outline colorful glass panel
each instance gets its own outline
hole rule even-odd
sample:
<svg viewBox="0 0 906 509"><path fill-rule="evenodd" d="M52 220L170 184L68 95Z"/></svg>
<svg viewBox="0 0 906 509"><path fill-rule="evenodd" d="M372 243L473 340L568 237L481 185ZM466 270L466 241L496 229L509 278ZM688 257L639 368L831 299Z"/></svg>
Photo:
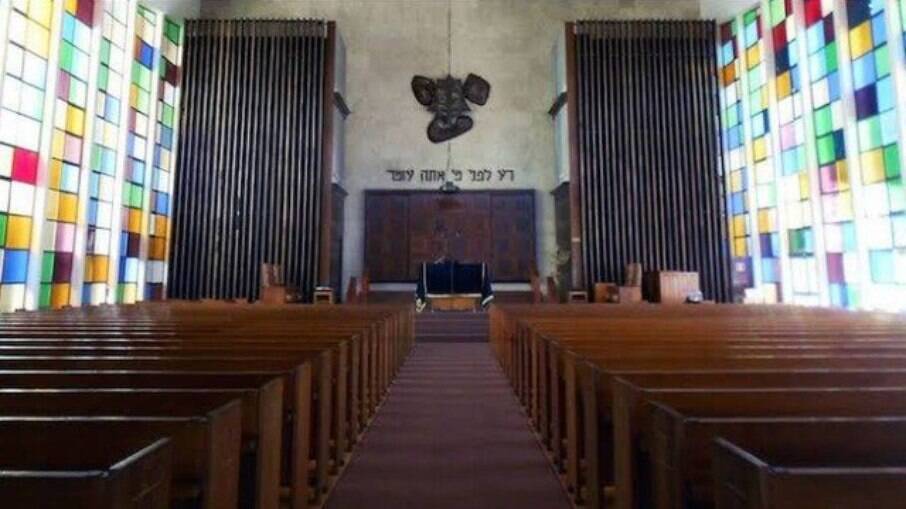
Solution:
<svg viewBox="0 0 906 509"><path fill-rule="evenodd" d="M889 307L906 296L906 236L902 235L906 214L906 193L902 181L897 110L897 94L894 84L888 41L885 4L883 0L847 3L850 55L858 138L858 150L861 173L862 198L865 229L863 237L868 252L871 287L863 297L870 300L869 307Z"/></svg>
<svg viewBox="0 0 906 509"><path fill-rule="evenodd" d="M45 102L51 41L51 22L55 4L53 0L18 0L11 3L8 20L2 87L0 94L0 313L25 307L26 288L35 211L34 206L39 169L39 152L42 140L42 124L46 121Z"/></svg>
<svg viewBox="0 0 906 509"><path fill-rule="evenodd" d="M157 17L153 11L139 5L135 19L135 33L130 73L129 102L129 126L122 194L122 227L120 236L117 299L118 303L133 303L140 299L138 289L142 243L147 227L143 222L146 203L146 184L150 173L147 169L147 147L152 135L151 104L155 58L158 52L154 45Z"/></svg>
<svg viewBox="0 0 906 509"><path fill-rule="evenodd" d="M90 163L87 224L87 232L82 302L86 304L99 304L107 302L111 267L113 232L113 207L117 166L119 158L118 144L121 137L123 123L121 117L123 78L122 72L126 61L128 4L124 2L107 2L103 14L103 18L94 124L94 132Z"/></svg>
<svg viewBox="0 0 906 509"><path fill-rule="evenodd" d="M742 83L740 77L741 64L737 39L738 35L738 24L735 20L720 26L720 43L718 59L720 67L720 78L723 115L722 123L728 193L729 231L731 239L731 250L734 263L734 285L741 288L752 287L753 281L751 247L751 239L749 234L748 207L749 191L746 160Z"/></svg>
<svg viewBox="0 0 906 509"><path fill-rule="evenodd" d="M167 253L171 214L171 184L173 177L175 150L174 144L177 130L176 119L176 106L179 94L182 30L181 25L169 18L165 18L161 46L156 133L150 209L150 221L146 292L145 298L149 300L163 299L166 273Z"/></svg>
<svg viewBox="0 0 906 509"><path fill-rule="evenodd" d="M753 9L743 15L743 38L750 126L750 142L752 153L755 201L756 207L755 213L759 254L761 279L758 286L767 301L772 302L779 301L779 285L781 281L780 256L777 185L772 153L770 100L765 57L762 18L760 9Z"/></svg>
<svg viewBox="0 0 906 509"><path fill-rule="evenodd" d="M853 204L853 193L850 177L844 131L845 117L841 88L838 53L838 43L834 27L835 17L835 2L831 0L805 0L804 5L808 62L811 82L811 113L813 121L823 226L825 257L830 303L838 307L855 308L859 306L859 269L860 263L857 247L856 228Z"/></svg>
<svg viewBox="0 0 906 509"><path fill-rule="evenodd" d="M94 0L69 0L64 3L59 50L59 68L57 78L52 135L52 145L49 164L42 240L42 251L39 308L59 308L69 305L78 215L83 148L86 126L86 111L88 95L89 66L94 18Z"/></svg>

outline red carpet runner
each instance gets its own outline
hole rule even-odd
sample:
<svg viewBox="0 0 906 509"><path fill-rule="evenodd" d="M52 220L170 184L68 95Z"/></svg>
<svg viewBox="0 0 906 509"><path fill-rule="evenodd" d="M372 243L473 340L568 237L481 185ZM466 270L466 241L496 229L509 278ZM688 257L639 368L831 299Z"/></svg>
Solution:
<svg viewBox="0 0 906 509"><path fill-rule="evenodd" d="M438 316L429 317L430 327L420 322L417 331L432 330L437 336L421 338L401 371L376 419L327 503L327 509L391 508L446 509L568 509L570 505L533 436L527 422L494 358L487 343L476 343L476 337L465 338L472 343L454 343L447 333L458 330L474 332L476 328L463 322L463 315L450 315L446 329ZM486 316L480 314L466 319L486 322Z"/></svg>

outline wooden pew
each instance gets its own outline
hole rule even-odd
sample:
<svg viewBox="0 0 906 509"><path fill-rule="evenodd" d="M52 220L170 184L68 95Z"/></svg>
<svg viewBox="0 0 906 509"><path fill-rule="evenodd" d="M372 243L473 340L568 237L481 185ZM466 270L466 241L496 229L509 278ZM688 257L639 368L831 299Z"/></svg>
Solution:
<svg viewBox="0 0 906 509"><path fill-rule="evenodd" d="M38 509L52 509L63 507L78 509L165 509L170 507L172 444L169 438L150 440L132 435L111 435L105 431L97 432L72 428L41 430L17 427L6 428L0 436L0 497L5 507L24 507Z"/></svg>
<svg viewBox="0 0 906 509"><path fill-rule="evenodd" d="M78 436L82 433L93 435L108 435L112 443L118 435L146 441L154 441L167 436L172 438L173 478L171 497L176 505L216 509L236 509L238 502L238 488L241 428L241 407L238 400L234 400L206 411L194 408L179 415L127 417L93 416L0 416L0 437L14 437L32 432L46 436L55 434L72 437L71 446L78 450ZM49 456L58 455L60 451L48 451Z"/></svg>
<svg viewBox="0 0 906 509"><path fill-rule="evenodd" d="M652 501L645 497L648 484L644 479L650 479L651 458L646 454L651 447L653 429L652 413L655 405L668 406L678 412L698 415L706 412L708 416L749 417L767 416L778 417L803 416L843 416L906 415L906 387L845 387L840 380L837 387L760 389L717 388L685 390L669 389L634 392L630 387L617 381L614 389L613 428L616 498L617 508L649 507Z"/></svg>
<svg viewBox="0 0 906 509"><path fill-rule="evenodd" d="M831 449L845 447L847 441L880 441L885 447L872 448L870 455L875 458L895 458L902 462L904 453L902 436L906 429L906 416L820 418L816 417L700 417L683 415L668 407L658 405L655 409L652 443L652 456L654 464L652 471L653 508L714 507L714 482L711 476L711 442L719 437L732 441L764 443L770 441L780 447L806 441L820 448ZM843 461L850 455L842 454Z"/></svg>
<svg viewBox="0 0 906 509"><path fill-rule="evenodd" d="M102 388L12 389L5 387L0 390L0 416L90 416L161 417L190 415L199 408L213 408L237 399L242 402L242 453L240 467L242 472L239 499L242 507L279 508L279 498L282 438L282 378L268 380L260 389L170 389Z"/></svg>
<svg viewBox="0 0 906 509"><path fill-rule="evenodd" d="M890 442L873 435L865 437L861 430L858 435L829 445L826 438L810 435L797 442L778 444L772 440L756 443L749 439L740 439L746 449L721 438L716 439L713 449L713 474L715 486L715 508L720 509L744 508L749 509L796 509L806 507L895 509L903 506L903 495L906 491L906 465L902 455L895 458L878 457L878 452L891 451Z"/></svg>
<svg viewBox="0 0 906 509"><path fill-rule="evenodd" d="M602 489L613 477L606 464L613 453L614 442L609 439L614 411L610 384L614 377L648 372L661 377L665 388L686 372L711 377L710 385L721 386L711 373L733 373L732 380L757 371L769 376L789 372L825 373L830 387L834 371L853 372L852 384L869 370L903 372L903 340L906 336L903 321L882 313L861 313L793 308L724 306L688 307L630 306L625 309L590 312L587 306L579 305L553 311L551 306L512 306L492 310L492 345L556 464L566 468L566 482L577 502L596 507L604 502ZM816 375L812 382L820 386L822 375ZM560 445L564 434L566 445Z"/></svg>
<svg viewBox="0 0 906 509"><path fill-rule="evenodd" d="M346 309L341 312L301 309L306 307L168 303L164 305L88 308L51 313L17 313L0 327L0 352L6 354L6 374L27 372L33 381L49 367L57 366L82 383L87 383L86 373L100 368L154 374L154 378L204 373L208 375L233 371L241 376L264 375L280 377L286 385L285 411L294 423L286 441L294 451L288 458L293 507L306 507L311 499L316 504L328 487L328 476L337 474L363 426L367 424L412 343L412 313L397 308L385 307ZM310 497L305 488L312 441L317 444L314 464L317 470L314 495ZM310 364L318 366L314 381ZM308 405L297 397L308 395ZM299 372L307 366L309 374Z"/></svg>

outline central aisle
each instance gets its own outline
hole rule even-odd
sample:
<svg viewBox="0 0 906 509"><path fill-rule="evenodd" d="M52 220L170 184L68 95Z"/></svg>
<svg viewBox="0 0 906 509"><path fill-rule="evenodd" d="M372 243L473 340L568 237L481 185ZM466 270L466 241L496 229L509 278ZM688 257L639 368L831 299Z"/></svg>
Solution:
<svg viewBox="0 0 906 509"><path fill-rule="evenodd" d="M435 343L417 343L384 404L327 504L328 509L390 508L523 509L568 509L570 505L530 429L487 343Z"/></svg>

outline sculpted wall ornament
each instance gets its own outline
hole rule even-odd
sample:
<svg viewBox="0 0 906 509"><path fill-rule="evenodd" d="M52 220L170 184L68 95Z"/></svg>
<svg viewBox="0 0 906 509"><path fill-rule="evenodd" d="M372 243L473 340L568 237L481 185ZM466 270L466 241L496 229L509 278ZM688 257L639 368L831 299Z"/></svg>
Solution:
<svg viewBox="0 0 906 509"><path fill-rule="evenodd" d="M439 143L450 140L471 130L474 125L474 120L467 115L471 110L469 102L482 106L486 104L489 98L491 87L486 80L474 74L469 74L464 82L449 75L440 79L433 79L422 76L414 76L411 84L416 100L434 114L434 118L429 125L427 131L428 139L434 143Z"/></svg>

